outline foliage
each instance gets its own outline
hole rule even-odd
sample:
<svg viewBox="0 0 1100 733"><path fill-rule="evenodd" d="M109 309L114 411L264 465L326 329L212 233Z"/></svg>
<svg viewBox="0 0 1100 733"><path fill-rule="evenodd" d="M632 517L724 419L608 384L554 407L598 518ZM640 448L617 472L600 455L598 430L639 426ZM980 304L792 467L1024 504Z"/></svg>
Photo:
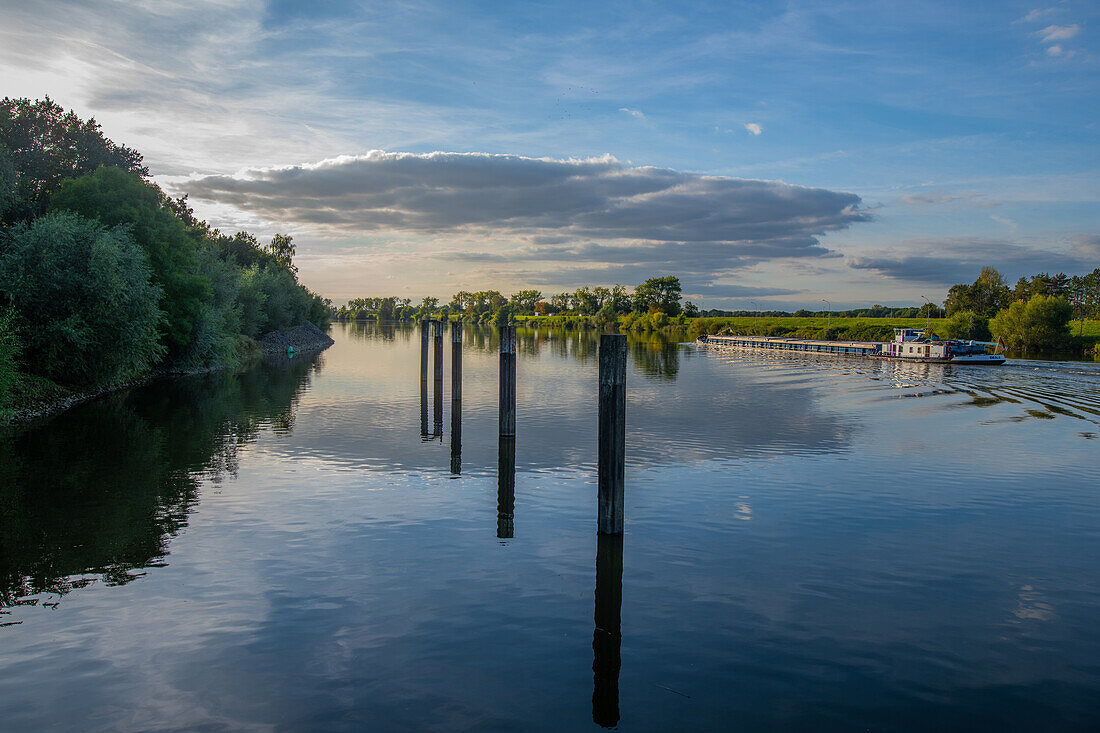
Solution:
<svg viewBox="0 0 1100 733"><path fill-rule="evenodd" d="M5 220L5 214L17 203L17 174L12 157L6 146L0 143L0 227Z"/></svg>
<svg viewBox="0 0 1100 733"><path fill-rule="evenodd" d="M16 311L10 307L0 311L0 408L10 403L8 397L18 375L18 361L22 349L16 325Z"/></svg>
<svg viewBox="0 0 1100 733"><path fill-rule="evenodd" d="M945 321L941 334L947 338L965 340L988 341L991 337L987 320L980 317L971 310L957 311Z"/></svg>
<svg viewBox="0 0 1100 733"><path fill-rule="evenodd" d="M513 320L513 311L511 305L505 302L495 313L493 319L495 325L499 327L509 325Z"/></svg>
<svg viewBox="0 0 1100 733"><path fill-rule="evenodd" d="M1069 323L1072 316L1072 307L1066 299L1054 296L1034 295L1027 301L1015 301L991 319L989 326L993 335L1002 341L1009 350L1025 353L1056 350L1065 348L1070 340Z"/></svg>
<svg viewBox="0 0 1100 733"><path fill-rule="evenodd" d="M658 311L671 316L679 315L681 308L680 302L682 289L679 279L675 275L648 279L640 285L636 287L633 298L633 311L639 313L654 312Z"/></svg>
<svg viewBox="0 0 1100 733"><path fill-rule="evenodd" d="M945 304L946 315L950 316L959 311L971 311L983 318L991 318L1000 310L1008 306L1012 299L1012 291L1008 288L1002 275L993 268L985 266L973 284L955 284L949 291Z"/></svg>
<svg viewBox="0 0 1100 733"><path fill-rule="evenodd" d="M203 303L213 297L209 282L198 273L197 247L183 223L175 214L169 204L169 199L155 185L142 181L137 175L118 168L102 167L91 174L63 182L52 201L51 210L71 210L109 226L127 224L135 241L148 253L154 276L154 282L164 293L158 305L166 314L161 342L173 358L180 355L193 338L196 324L204 309Z"/></svg>
<svg viewBox="0 0 1100 733"><path fill-rule="evenodd" d="M152 281L147 255L133 241L125 227L107 227L70 212L58 212L12 228L0 262L0 278L21 321L27 364L33 371L56 381L86 386L112 384L143 375L164 352L156 333L163 316L157 305L162 293Z"/></svg>
<svg viewBox="0 0 1100 733"><path fill-rule="evenodd" d="M67 111L47 97L42 100L4 98L0 103L0 143L7 148L17 174L14 200L0 219L4 225L29 220L44 214L49 206L51 197L65 179L89 174L102 166L114 167L141 177L148 177L148 171L142 164L142 156L134 150L114 143L103 136L99 125L93 118L83 122L73 111Z"/></svg>

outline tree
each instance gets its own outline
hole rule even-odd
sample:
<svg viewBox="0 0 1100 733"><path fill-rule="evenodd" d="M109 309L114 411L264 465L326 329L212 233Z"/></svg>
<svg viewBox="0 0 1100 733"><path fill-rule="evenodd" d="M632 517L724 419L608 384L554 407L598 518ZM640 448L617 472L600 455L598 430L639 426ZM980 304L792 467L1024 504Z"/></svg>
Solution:
<svg viewBox="0 0 1100 733"><path fill-rule="evenodd" d="M692 301L687 301L684 306L684 315L690 318L695 318L699 317L699 309Z"/></svg>
<svg viewBox="0 0 1100 733"><path fill-rule="evenodd" d="M284 267L293 275L297 275L297 268L293 264L293 258L295 253L295 249L291 236L282 234L275 234L270 243L266 249L272 256L274 260Z"/></svg>
<svg viewBox="0 0 1100 733"><path fill-rule="evenodd" d="M616 313L624 314L631 312L631 296L627 291L626 287L620 284L616 284L611 287L610 296L613 307Z"/></svg>
<svg viewBox="0 0 1100 733"><path fill-rule="evenodd" d="M973 285L957 284L950 288L945 304L946 315L950 316L957 311L969 310L984 318L990 318L1009 304L1012 300L1012 292L1008 287L1002 275L994 268L984 267Z"/></svg>
<svg viewBox="0 0 1100 733"><path fill-rule="evenodd" d="M511 296L510 302L515 312L519 314L533 314L537 303L542 299L542 293L537 290L528 289L519 291Z"/></svg>
<svg viewBox="0 0 1100 733"><path fill-rule="evenodd" d="M993 335L1004 342L1010 350L1026 353L1057 350L1067 347L1069 336L1069 323L1072 316L1072 305L1062 297L1034 295L1027 301L1015 301L991 318L989 325Z"/></svg>
<svg viewBox="0 0 1100 733"><path fill-rule="evenodd" d="M196 244L168 204L169 200L159 188L120 168L101 167L92 174L63 182L52 200L51 210L70 210L96 220L109 227L126 224L135 242L148 254L153 273L153 282L164 292L159 306L166 314L162 336L171 356L178 356L190 342L204 302L212 296L209 282L197 273Z"/></svg>
<svg viewBox="0 0 1100 733"><path fill-rule="evenodd" d="M92 173L101 166L117 167L143 179L149 175L148 169L142 165L142 156L132 149L118 145L103 136L99 125L93 118L83 122L73 111L67 111L47 97L42 100L4 98L0 103L0 143L7 148L17 176L14 200L0 221L6 224L33 219L45 213L53 194L60 187L62 180Z"/></svg>
<svg viewBox="0 0 1100 733"><path fill-rule="evenodd" d="M651 278L635 288L634 299L634 311L638 313L644 313L652 309L670 316L680 315L681 309L680 303L682 288L679 280L675 275L657 278Z"/></svg>
<svg viewBox="0 0 1100 733"><path fill-rule="evenodd" d="M144 374L164 352L158 340L158 327L163 315L156 305L160 299L159 288L153 284L147 254L135 244L124 226L107 227L70 212L58 212L12 228L0 262L0 279L21 322L26 363L31 371L68 385L97 386L122 382Z"/></svg>
<svg viewBox="0 0 1100 733"><path fill-rule="evenodd" d="M945 325L945 337L953 339L987 341L990 337L988 322L980 317L972 311L957 311L948 318Z"/></svg>

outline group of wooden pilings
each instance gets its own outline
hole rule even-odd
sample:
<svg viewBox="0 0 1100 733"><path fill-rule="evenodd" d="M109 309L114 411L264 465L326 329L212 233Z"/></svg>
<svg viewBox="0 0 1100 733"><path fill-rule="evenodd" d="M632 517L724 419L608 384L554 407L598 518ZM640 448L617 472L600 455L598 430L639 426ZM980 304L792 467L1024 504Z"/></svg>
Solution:
<svg viewBox="0 0 1100 733"><path fill-rule="evenodd" d="M602 335L599 349L597 550L593 650L592 721L603 727L614 728L620 720L618 685L621 666L621 624L623 557L626 377L626 337L622 335ZM517 344L515 326L500 327L499 345L498 471L497 536L500 540L514 537ZM438 321L424 321L421 325L421 438L442 440L443 324ZM461 469L462 331L462 323L452 322L451 327L451 473L458 475ZM434 431L427 434L427 414L428 350L430 341L434 343Z"/></svg>
<svg viewBox="0 0 1100 733"><path fill-rule="evenodd" d="M617 334L603 334L601 338L599 357L598 436L598 491L597 530L599 535L622 535L624 524L626 370L626 336ZM515 326L502 326L499 330L498 460L501 467L511 466L507 480L501 471L501 481L511 485L502 486L500 505L514 505L514 476L516 420L517 339ZM421 434L426 439L442 439L443 321L421 321ZM462 369L462 324L451 322L452 473L460 473ZM428 433L426 400L429 366L429 342L433 342L434 424L432 433ZM511 507L498 506L498 526L510 537ZM507 522L499 518L503 513L508 515Z"/></svg>

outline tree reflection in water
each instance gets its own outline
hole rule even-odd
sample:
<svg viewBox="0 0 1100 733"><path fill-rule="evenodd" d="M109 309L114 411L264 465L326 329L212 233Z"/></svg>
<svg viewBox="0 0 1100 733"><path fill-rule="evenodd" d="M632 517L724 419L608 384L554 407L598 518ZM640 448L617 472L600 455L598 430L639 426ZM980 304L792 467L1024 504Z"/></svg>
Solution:
<svg viewBox="0 0 1100 733"><path fill-rule="evenodd" d="M187 516L199 500L198 486L204 479L217 483L225 474L236 475L240 447L254 441L264 428L288 434L293 428L298 396L322 363L319 357L282 366L263 365L242 374L224 373L167 379L103 398L61 414L41 425L9 430L0 437L0 606L15 605L28 596L44 593L64 594L100 579L110 585L125 584L141 576L140 569L164 564L169 542L187 523Z"/></svg>

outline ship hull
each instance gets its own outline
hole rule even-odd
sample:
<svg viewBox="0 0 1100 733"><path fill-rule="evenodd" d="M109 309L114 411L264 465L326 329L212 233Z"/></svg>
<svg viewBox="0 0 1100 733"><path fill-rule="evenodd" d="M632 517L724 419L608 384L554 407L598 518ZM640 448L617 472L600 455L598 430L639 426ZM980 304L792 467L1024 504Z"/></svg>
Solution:
<svg viewBox="0 0 1100 733"><path fill-rule="evenodd" d="M955 354L947 356L922 356L885 353L884 347L888 344L881 342L832 342L801 339L769 337L734 336L702 336L697 339L697 343L774 351L813 354L827 354L889 360L902 362L954 364L984 366L997 366L1005 363L1006 357L999 354Z"/></svg>

